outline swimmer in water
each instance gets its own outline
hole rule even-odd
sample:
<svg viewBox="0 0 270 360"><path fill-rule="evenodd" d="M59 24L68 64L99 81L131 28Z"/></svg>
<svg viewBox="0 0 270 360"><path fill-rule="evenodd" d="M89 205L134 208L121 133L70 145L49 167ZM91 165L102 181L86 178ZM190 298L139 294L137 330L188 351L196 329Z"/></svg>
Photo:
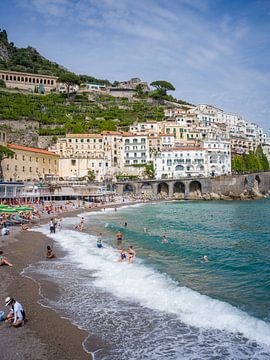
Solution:
<svg viewBox="0 0 270 360"><path fill-rule="evenodd" d="M168 241L165 235L164 235L162 239L162 243L164 244L169 242Z"/></svg>
<svg viewBox="0 0 270 360"><path fill-rule="evenodd" d="M127 255L126 257L126 252L124 248L123 247L120 251L120 258L116 261L121 262L126 261Z"/></svg>
<svg viewBox="0 0 270 360"><path fill-rule="evenodd" d="M205 262L209 262L208 256L206 255L204 255L203 258Z"/></svg>
<svg viewBox="0 0 270 360"><path fill-rule="evenodd" d="M129 246L129 248L127 252L128 252L128 262L129 264L133 263L133 261L136 255L136 253L133 248L133 246Z"/></svg>
<svg viewBox="0 0 270 360"><path fill-rule="evenodd" d="M103 247L102 242L102 233L99 233L98 237L97 238L97 244L96 244L98 248L102 248Z"/></svg>

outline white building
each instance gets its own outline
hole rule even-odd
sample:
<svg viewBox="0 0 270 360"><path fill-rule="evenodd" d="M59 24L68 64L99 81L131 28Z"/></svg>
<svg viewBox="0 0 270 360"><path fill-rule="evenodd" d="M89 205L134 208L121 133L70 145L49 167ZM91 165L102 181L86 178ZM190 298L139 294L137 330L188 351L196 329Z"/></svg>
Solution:
<svg viewBox="0 0 270 360"><path fill-rule="evenodd" d="M202 142L202 146L206 149L206 155L205 164L206 176L215 176L227 174L231 174L231 150L230 141L222 140L207 140Z"/></svg>
<svg viewBox="0 0 270 360"><path fill-rule="evenodd" d="M206 150L201 147L182 147L180 148L173 148L161 151L159 155L155 159L155 170L156 178L158 179L175 178L190 177L207 176L206 155Z"/></svg>

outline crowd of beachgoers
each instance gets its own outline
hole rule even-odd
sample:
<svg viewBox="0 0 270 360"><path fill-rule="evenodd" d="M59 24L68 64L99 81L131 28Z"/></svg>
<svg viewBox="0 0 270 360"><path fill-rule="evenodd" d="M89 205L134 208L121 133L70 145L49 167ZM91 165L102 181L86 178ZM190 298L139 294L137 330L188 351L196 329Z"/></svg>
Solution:
<svg viewBox="0 0 270 360"><path fill-rule="evenodd" d="M0 214L1 236L9 236L11 233L9 229L20 226L22 231L26 231L33 225L39 225L42 219L48 219L48 225L51 234L62 230L62 220L61 216L70 212L90 209L105 210L108 205L114 207L125 204L139 200L129 197L120 197L109 203L104 202L96 203L85 202L80 200L74 201L57 201L49 202L41 201L37 203L4 203L0 204ZM25 323L26 317L23 307L17 300L10 296L5 298L5 305L9 307L10 311L6 314L2 310L0 313L0 321L4 321L10 326L18 327ZM135 252L131 245L127 251L119 247L119 261L127 260L130 264L135 256ZM14 266L5 255L3 250L0 249L0 266L5 265ZM56 257L51 245L47 245L46 258L51 259ZM81 218L80 223L73 228L77 231L84 231L84 218ZM97 247L102 249L102 234L97 235ZM118 247L121 245L122 238L122 234L116 233Z"/></svg>

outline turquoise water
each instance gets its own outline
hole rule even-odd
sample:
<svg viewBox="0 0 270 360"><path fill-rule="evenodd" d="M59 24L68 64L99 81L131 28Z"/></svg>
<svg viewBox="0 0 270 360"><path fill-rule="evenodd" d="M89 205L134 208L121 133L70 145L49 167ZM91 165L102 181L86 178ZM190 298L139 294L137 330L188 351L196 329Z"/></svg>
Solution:
<svg viewBox="0 0 270 360"><path fill-rule="evenodd" d="M112 209L100 212L84 214L85 222L85 232L74 231L74 225L81 221L78 217L63 219L63 230L51 235L47 225L37 229L55 240L54 250L63 249L65 256L31 265L24 273L38 281L41 277L57 283L59 290L58 296L52 299L44 298L42 302L87 331L89 335L84 344L85 349L93 354L95 360L196 360L266 360L270 360L270 235L270 199L257 201L228 201L210 202L184 201L128 206L121 208L116 212ZM119 253L116 249L115 235L118 230L123 232L123 247L133 245L137 254L134 264L118 263ZM103 235L104 249L97 249L95 236L101 231ZM167 237L169 243L162 243L163 234ZM202 261L204 254L208 256L209 262ZM126 221L129 227L124 227Z"/></svg>
<svg viewBox="0 0 270 360"><path fill-rule="evenodd" d="M125 244L133 244L139 256L160 272L165 273L181 284L213 298L225 301L263 320L270 320L270 199L256 201L200 202L181 202L163 203L122 210L112 215L113 219L107 225L112 237L116 229L120 228L124 235ZM166 235L169 244L162 244L162 235ZM209 262L203 262L203 255L208 255ZM125 221L128 222L128 229L121 226ZM149 231L144 233L144 227Z"/></svg>

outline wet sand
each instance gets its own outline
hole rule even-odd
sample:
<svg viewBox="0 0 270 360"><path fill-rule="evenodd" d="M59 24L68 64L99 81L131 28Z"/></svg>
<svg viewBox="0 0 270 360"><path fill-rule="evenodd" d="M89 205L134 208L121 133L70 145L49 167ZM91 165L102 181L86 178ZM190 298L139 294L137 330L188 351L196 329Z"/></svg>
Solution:
<svg viewBox="0 0 270 360"><path fill-rule="evenodd" d="M44 260L45 250L47 242L47 237L39 233L26 231L20 232L14 238L7 239L7 244L1 244L4 253L14 265L13 267L3 266L0 269L1 286L0 309L5 311L4 300L6 296L12 296L24 305L28 320L23 327L16 329L11 327L7 327L2 321L0 324L0 331L1 335L0 348L1 360L25 359L30 360L41 360L45 359L52 360L91 359L91 356L83 350L82 343L86 337L87 333L79 329L67 320L62 318L54 311L38 304L40 297L38 284L32 280L20 275L21 271L30 264L40 260ZM46 290L49 297L53 297L57 292L57 286L52 283L42 284Z"/></svg>
<svg viewBox="0 0 270 360"><path fill-rule="evenodd" d="M83 341L87 338L88 333L79 329L68 320L62 318L52 309L41 306L38 302L41 298L39 284L31 279L21 275L22 270L31 264L44 259L46 252L46 245L52 241L42 234L37 232L25 231L21 231L20 228L11 228L11 234L8 236L0 236L0 249L4 251L4 255L15 265L13 267L5 266L0 267L1 294L0 299L0 310L8 311L4 304L4 300L6 296L12 296L23 304L28 320L24 326L16 329L8 326L3 322L0 322L0 360L7 360L75 360L92 359L91 355L85 352L82 345ZM104 205L102 208L82 209L82 208L61 214L53 214L45 216L40 222L41 224L49 222L49 218L57 216L61 218L75 216L81 213L91 211L103 211ZM57 285L51 282L40 279L42 292L49 298L54 298L58 292ZM117 207L139 203L139 200L131 203L117 204L110 204L105 207ZM58 257L62 255L58 253Z"/></svg>

